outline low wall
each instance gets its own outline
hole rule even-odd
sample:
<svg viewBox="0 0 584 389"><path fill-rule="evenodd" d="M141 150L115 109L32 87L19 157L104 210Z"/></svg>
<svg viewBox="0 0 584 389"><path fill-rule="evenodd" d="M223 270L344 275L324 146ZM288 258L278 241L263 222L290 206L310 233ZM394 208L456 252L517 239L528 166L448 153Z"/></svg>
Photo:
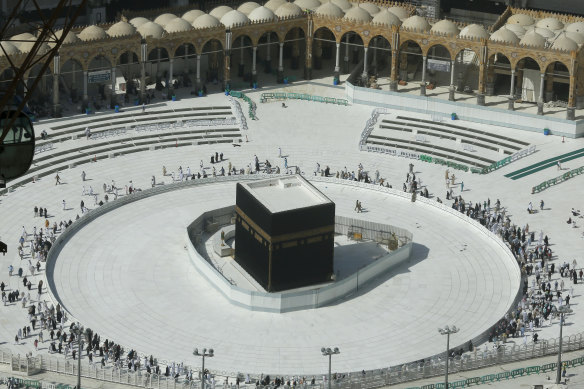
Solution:
<svg viewBox="0 0 584 389"><path fill-rule="evenodd" d="M388 234L395 233L399 240L404 243L401 247L381 257L371 264L342 280L332 283L321 288L291 292L272 293L247 290L232 284L223 274L197 251L196 245L202 243L199 238L203 230L208 229L205 225L209 219L229 221L232 216L234 207L232 206L206 212L198 217L187 227L186 244L191 262L201 275L233 304L254 311L281 313L316 308L330 304L358 291L372 281L405 262L411 257L413 233L398 227L340 216L335 216L335 232L346 234L351 227L363 229L363 237L370 239L376 238L369 232L375 230L382 231Z"/></svg>
<svg viewBox="0 0 584 389"><path fill-rule="evenodd" d="M528 131L543 133L544 128L550 129L552 135L563 136L571 138L584 137L584 120L577 120L573 121L549 116L541 116L520 112L462 102L456 102L430 97L397 92L385 91L355 86L346 81L346 97L353 104L360 104L390 108L442 117L450 121L450 113L456 113L459 119L474 122L513 128Z"/></svg>

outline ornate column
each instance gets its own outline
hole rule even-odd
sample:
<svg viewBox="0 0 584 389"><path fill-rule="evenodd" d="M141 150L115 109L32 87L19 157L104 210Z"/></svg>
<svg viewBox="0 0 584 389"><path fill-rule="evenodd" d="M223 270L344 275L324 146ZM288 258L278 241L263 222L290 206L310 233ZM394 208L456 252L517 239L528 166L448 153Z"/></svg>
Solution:
<svg viewBox="0 0 584 389"><path fill-rule="evenodd" d="M201 89L202 85L201 84L200 70L201 60L201 56L202 55L198 54L196 56L196 87L197 91Z"/></svg>
<svg viewBox="0 0 584 389"><path fill-rule="evenodd" d="M144 40L143 42L142 40L141 49L141 69L140 90L140 99L142 103L145 101L146 82L145 73L145 63L147 59L147 45Z"/></svg>
<svg viewBox="0 0 584 389"><path fill-rule="evenodd" d="M61 108L59 100L59 88L60 66L60 55L56 54L53 59L54 64L53 75L53 117L61 117Z"/></svg>
<svg viewBox="0 0 584 389"><path fill-rule="evenodd" d="M336 44L335 69L334 67L334 78L339 79L340 75L340 44L338 41Z"/></svg>
<svg viewBox="0 0 584 389"><path fill-rule="evenodd" d="M515 70L513 67L511 70L511 74L510 91L508 101L508 109L510 110L514 110L515 92L515 88L514 90L515 84Z"/></svg>
<svg viewBox="0 0 584 389"><path fill-rule="evenodd" d="M252 82L255 83L257 82L256 60L257 54L257 46L253 46L252 65Z"/></svg>
<svg viewBox="0 0 584 389"><path fill-rule="evenodd" d="M304 79L309 80L312 78L312 70L313 66L312 62L312 56L313 36L307 36L306 39L305 68L304 66ZM317 41L316 43L317 49L316 47L317 53L316 52L317 59L317 63L319 63L320 59L318 52L319 49L322 55L322 49L320 41Z"/></svg>
<svg viewBox="0 0 584 389"><path fill-rule="evenodd" d="M537 110L537 114L539 115L543 115L544 113L543 109L544 105L544 98L545 78L545 72L540 72L540 87L538 99L537 104L538 109Z"/></svg>
<svg viewBox="0 0 584 389"><path fill-rule="evenodd" d="M169 61L169 77L168 84L167 86L170 94L172 94L174 91L173 78L173 68L174 58L170 58Z"/></svg>
<svg viewBox="0 0 584 389"><path fill-rule="evenodd" d="M366 46L364 46L364 60L363 67L362 80L364 85L367 85L368 73L368 64L367 57L368 47Z"/></svg>
<svg viewBox="0 0 584 389"><path fill-rule="evenodd" d="M455 89L454 80L455 64L455 60L451 60L451 72L450 77L449 96L449 101L455 101Z"/></svg>
<svg viewBox="0 0 584 389"><path fill-rule="evenodd" d="M346 37L344 63L344 73L349 73L349 35L347 32Z"/></svg>
<svg viewBox="0 0 584 389"><path fill-rule="evenodd" d="M420 87L420 95L425 96L426 94L426 80L425 80L427 64L427 56L423 56L423 62L422 75L422 79Z"/></svg>
<svg viewBox="0 0 584 389"><path fill-rule="evenodd" d="M284 42L279 42L279 60L278 65L277 80L278 84L283 82L283 69L284 71L283 64L283 52Z"/></svg>
<svg viewBox="0 0 584 389"><path fill-rule="evenodd" d="M313 61L313 43L314 37L312 16L309 12L307 23L307 35L305 40L306 44L305 51L305 58L304 79L308 80L312 79ZM316 63L315 65L317 69L321 69L322 42L317 39L316 46Z"/></svg>
<svg viewBox="0 0 584 389"><path fill-rule="evenodd" d="M88 72L84 70L83 73L83 108L87 108L88 106Z"/></svg>
<svg viewBox="0 0 584 389"><path fill-rule="evenodd" d="M241 39L240 54L240 62L238 66L238 76L240 77L244 77L245 72L244 55L244 37L242 36L239 38Z"/></svg>
<svg viewBox="0 0 584 389"><path fill-rule="evenodd" d="M485 75L487 66L486 65L487 57L488 53L487 50L487 46L483 45L480 52L479 59L479 73L478 86L477 101L477 105L485 106Z"/></svg>
<svg viewBox="0 0 584 389"><path fill-rule="evenodd" d="M570 80L569 88L568 105L566 115L566 120L575 120L576 99L575 97L576 79L575 74L576 76L577 66L575 56L576 52L573 50L572 55L570 73L570 77L569 82Z"/></svg>
<svg viewBox="0 0 584 389"><path fill-rule="evenodd" d="M224 50L224 77L223 86L226 90L231 88L231 78L230 74L231 64L231 57L232 33L229 29L226 32L226 44Z"/></svg>
<svg viewBox="0 0 584 389"><path fill-rule="evenodd" d="M399 46L399 33L397 29L397 26L393 25L392 28L393 34L392 32L391 53L391 70L389 87L390 91L397 91L398 89L397 84L398 86L398 74L399 54L398 50Z"/></svg>
<svg viewBox="0 0 584 389"><path fill-rule="evenodd" d="M486 95L491 96L495 95L494 94L494 85L495 73L494 60L494 56L488 60L487 65L487 76L486 91Z"/></svg>
<svg viewBox="0 0 584 389"><path fill-rule="evenodd" d="M117 102L116 91L116 68L112 66L111 73L111 95L110 97L111 107L112 109Z"/></svg>

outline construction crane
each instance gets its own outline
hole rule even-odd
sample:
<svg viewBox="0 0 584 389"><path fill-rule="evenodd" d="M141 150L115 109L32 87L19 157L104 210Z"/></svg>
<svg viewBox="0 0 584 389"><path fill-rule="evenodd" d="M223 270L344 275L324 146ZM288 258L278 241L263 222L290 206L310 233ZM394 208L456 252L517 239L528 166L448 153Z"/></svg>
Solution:
<svg viewBox="0 0 584 389"><path fill-rule="evenodd" d="M43 10L35 0L17 0L10 13L0 28L0 49L8 62L14 78L8 83L8 87L0 92L0 188L5 187L7 181L24 175L30 167L34 156L35 142L34 129L30 118L27 114L25 108L39 82L49 67L51 62L86 4L87 0L83 0L74 7L73 0L58 0L53 8ZM11 26L15 23L17 19L28 27L29 32L36 36L33 46L25 56L20 55L18 59L11 57L4 46L4 42L18 43L31 41L25 40L10 40L7 35ZM29 87L23 78L35 65L41 65L40 70L32 79ZM24 16L22 10L32 6L35 11L36 20L32 21L23 20ZM20 95L16 92L21 84L24 88L24 94ZM61 34L56 34L57 21L62 30ZM0 73L6 69L0 69ZM50 49L46 50L47 44Z"/></svg>

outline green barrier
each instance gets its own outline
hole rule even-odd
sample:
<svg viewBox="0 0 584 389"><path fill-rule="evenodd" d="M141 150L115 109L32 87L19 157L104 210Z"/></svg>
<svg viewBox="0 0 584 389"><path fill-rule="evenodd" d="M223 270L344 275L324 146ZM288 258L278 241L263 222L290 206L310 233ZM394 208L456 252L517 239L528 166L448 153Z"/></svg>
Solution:
<svg viewBox="0 0 584 389"><path fill-rule="evenodd" d="M460 380L458 381L454 381L456 382L449 383L449 388L460 388L465 387L466 383L466 380Z"/></svg>
<svg viewBox="0 0 584 389"><path fill-rule="evenodd" d="M557 363L550 363L541 366L541 370L542 372L551 371L556 369Z"/></svg>
<svg viewBox="0 0 584 389"><path fill-rule="evenodd" d="M527 375L529 375L535 373L539 374L540 370L540 366L530 366L532 367L527 367L526 371Z"/></svg>
<svg viewBox="0 0 584 389"><path fill-rule="evenodd" d="M466 379L466 385L469 386L475 384L477 385L481 383L481 377L474 377Z"/></svg>
<svg viewBox="0 0 584 389"><path fill-rule="evenodd" d="M584 174L584 166L577 168L565 173L558 177L545 181L536 186L532 188L532 194L542 191L546 189L551 186L567 180L581 174Z"/></svg>
<svg viewBox="0 0 584 389"><path fill-rule="evenodd" d="M254 120L256 119L255 112L255 103L246 95L243 92L230 90L232 91L228 91L229 93L232 97L241 98L246 102L248 103L248 114L251 119ZM265 93L261 95L261 100L265 101L266 100L266 96L264 95L270 95Z"/></svg>
<svg viewBox="0 0 584 389"><path fill-rule="evenodd" d="M347 106L349 101L345 99L340 99L329 97L323 97L314 95L294 93L290 93L262 93L260 98L260 102L264 103L271 99L296 99L308 101L312 101L328 103Z"/></svg>
<svg viewBox="0 0 584 389"><path fill-rule="evenodd" d="M427 384L429 385L425 385L420 388L422 389L436 389L436 386L433 384ZM444 386L444 384L441 385Z"/></svg>
<svg viewBox="0 0 584 389"><path fill-rule="evenodd" d="M524 368L521 368L513 370L512 369L511 374L512 378L516 378L518 376L523 376L525 374L525 370Z"/></svg>

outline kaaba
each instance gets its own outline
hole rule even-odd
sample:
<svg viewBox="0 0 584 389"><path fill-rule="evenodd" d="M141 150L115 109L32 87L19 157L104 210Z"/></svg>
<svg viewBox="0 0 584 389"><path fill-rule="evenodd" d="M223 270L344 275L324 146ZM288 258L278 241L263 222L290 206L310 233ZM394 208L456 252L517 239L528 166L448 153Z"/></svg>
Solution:
<svg viewBox="0 0 584 389"><path fill-rule="evenodd" d="M236 193L235 261L246 271L268 292L274 292L328 282L333 275L334 231L335 204L300 175L289 176L237 184Z"/></svg>

